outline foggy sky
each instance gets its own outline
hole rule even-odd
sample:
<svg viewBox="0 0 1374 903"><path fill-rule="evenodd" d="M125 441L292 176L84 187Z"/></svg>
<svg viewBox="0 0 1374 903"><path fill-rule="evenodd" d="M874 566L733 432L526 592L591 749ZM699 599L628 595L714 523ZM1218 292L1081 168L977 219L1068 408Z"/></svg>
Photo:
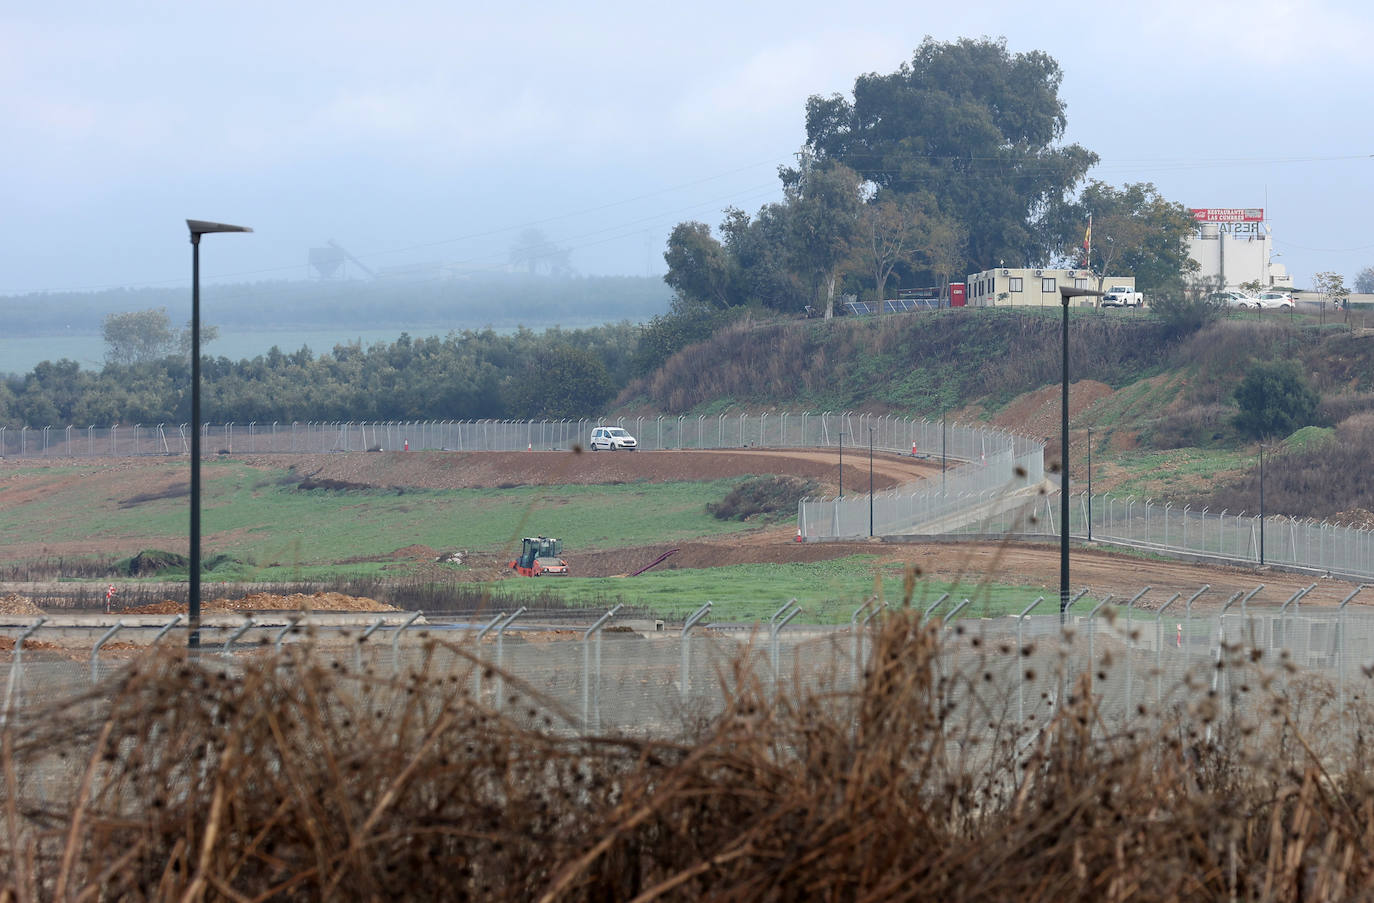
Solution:
<svg viewBox="0 0 1374 903"><path fill-rule="evenodd" d="M1267 207L1277 250L1302 288L1318 270L1354 274L1374 260L1368 217L1374 202L1374 125L1368 112L1374 18L1359 2L1155 2L1124 11L1101 3L856 3L511 4L499 11L452 3L267 2L19 4L0 5L0 105L5 137L0 143L0 293L190 283L186 217L250 225L254 235L209 236L202 250L203 278L242 281L306 278L306 251L334 239L373 268L432 261L472 269L500 269L519 231L535 225L568 249L577 271L589 274L662 274L664 238L675 223L693 218L716 226L726 205L750 211L781 196L776 172L802 145L806 96L849 91L857 74L894 71L924 38L1005 37L1010 51L1044 50L1061 63L1070 139L1102 155L1092 176L1114 184L1150 180L1171 200L1198 207Z"/></svg>

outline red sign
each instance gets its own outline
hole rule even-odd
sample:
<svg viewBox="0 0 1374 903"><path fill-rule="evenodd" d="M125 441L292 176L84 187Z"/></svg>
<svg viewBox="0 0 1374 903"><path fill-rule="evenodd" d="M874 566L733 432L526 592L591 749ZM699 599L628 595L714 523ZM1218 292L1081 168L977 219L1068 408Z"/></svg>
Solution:
<svg viewBox="0 0 1374 903"><path fill-rule="evenodd" d="M1191 208L1194 220L1201 223L1226 223L1259 222L1264 221L1264 208Z"/></svg>

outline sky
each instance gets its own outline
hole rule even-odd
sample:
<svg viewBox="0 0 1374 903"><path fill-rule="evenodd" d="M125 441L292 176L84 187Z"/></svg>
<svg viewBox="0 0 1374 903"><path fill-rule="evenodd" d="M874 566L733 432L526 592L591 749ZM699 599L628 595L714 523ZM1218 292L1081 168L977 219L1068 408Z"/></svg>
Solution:
<svg viewBox="0 0 1374 903"><path fill-rule="evenodd" d="M854 2L508 3L235 0L229 3L91 2L34 3L0 0L0 293L190 285L189 217L251 226L253 235L211 235L202 244L202 279L236 282L308 278L307 252L333 239L372 269L439 262L460 270L500 270L521 231L536 227L569 252L580 274L662 275L666 235L682 220L719 224L728 205L751 212L782 197L776 167L792 163L803 140L806 97L850 92L858 74L894 72L924 39L1004 38L1010 52L1045 51L1061 64L1070 140L1101 155L1090 176L1114 184L1151 181L1167 199L1193 207L1266 207L1278 256L1302 288L1321 270L1353 276L1374 261L1374 118L1369 115L1374 16L1366 2L1158 1L1146 4Z"/></svg>

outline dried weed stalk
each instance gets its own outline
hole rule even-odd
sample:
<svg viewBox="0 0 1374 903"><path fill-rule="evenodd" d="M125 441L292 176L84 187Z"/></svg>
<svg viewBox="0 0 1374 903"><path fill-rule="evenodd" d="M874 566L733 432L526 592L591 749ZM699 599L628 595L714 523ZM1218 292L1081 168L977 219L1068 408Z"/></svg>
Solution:
<svg viewBox="0 0 1374 903"><path fill-rule="evenodd" d="M955 668L941 644L964 640L902 612L875 623L871 654L858 691L819 687L774 697L742 659L722 680L727 708L681 742L580 735L556 707L517 684L502 715L472 697L473 675L430 659L402 677L353 672L307 651L250 657L231 666L170 653L147 656L120 674L117 688L11 719L3 730L3 895L10 899L235 900L467 899L494 900L1124 900L1185 899L1302 900L1364 898L1374 889L1374 784L1313 746L1310 697L1300 707L1266 679L1255 663L1233 654L1221 693L1203 673L1143 730L1108 731L1088 672L1030 725L1011 721L1003 692L983 677L1000 655L987 649ZM1226 693L1269 694L1265 721L1247 723L1231 715Z"/></svg>

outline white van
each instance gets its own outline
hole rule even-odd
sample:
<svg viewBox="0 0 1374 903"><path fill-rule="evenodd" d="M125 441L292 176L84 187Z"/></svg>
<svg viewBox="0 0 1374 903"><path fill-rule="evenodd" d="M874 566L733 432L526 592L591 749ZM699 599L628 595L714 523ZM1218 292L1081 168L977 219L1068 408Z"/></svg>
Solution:
<svg viewBox="0 0 1374 903"><path fill-rule="evenodd" d="M590 450L636 450L638 441L623 428L610 426L601 426L593 430L589 444Z"/></svg>

